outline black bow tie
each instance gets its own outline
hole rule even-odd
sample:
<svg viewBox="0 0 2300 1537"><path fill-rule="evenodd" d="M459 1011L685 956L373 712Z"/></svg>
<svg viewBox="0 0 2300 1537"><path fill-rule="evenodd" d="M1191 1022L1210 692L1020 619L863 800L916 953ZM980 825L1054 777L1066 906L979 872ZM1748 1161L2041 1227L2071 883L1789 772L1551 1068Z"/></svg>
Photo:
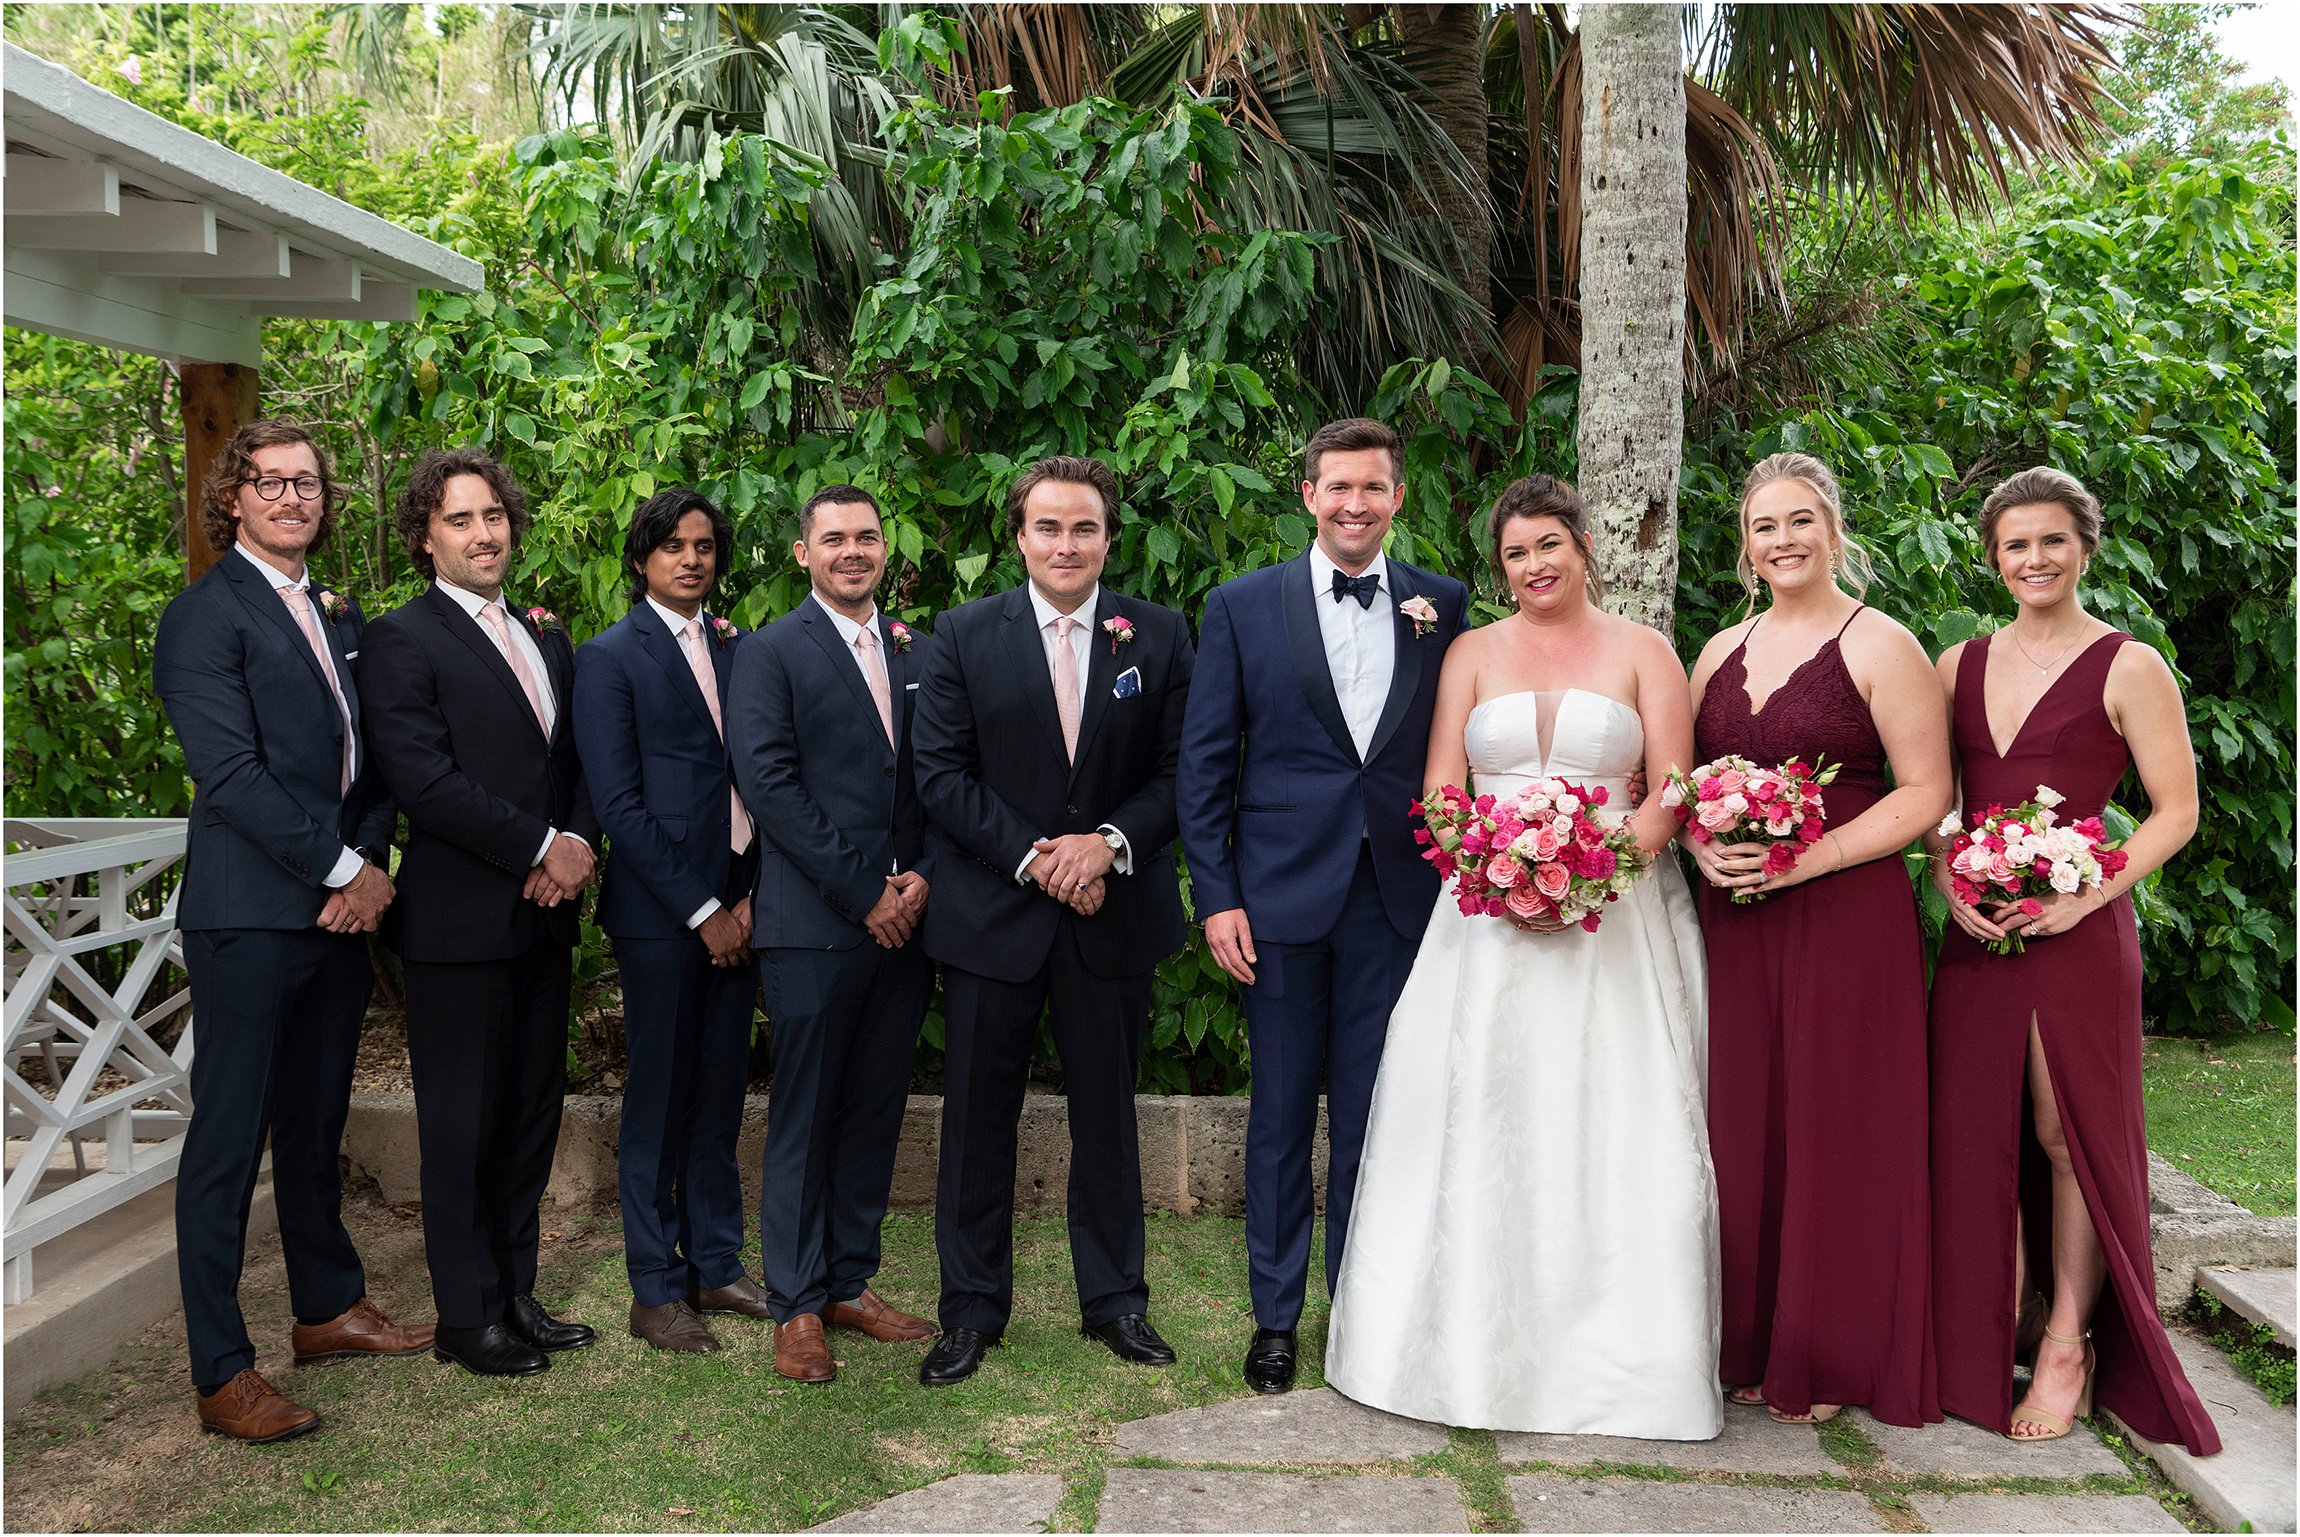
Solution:
<svg viewBox="0 0 2300 1537"><path fill-rule="evenodd" d="M1369 610L1379 590L1380 582L1378 574L1372 573L1351 577L1337 569L1332 572L1331 594L1336 603L1353 596L1362 608Z"/></svg>

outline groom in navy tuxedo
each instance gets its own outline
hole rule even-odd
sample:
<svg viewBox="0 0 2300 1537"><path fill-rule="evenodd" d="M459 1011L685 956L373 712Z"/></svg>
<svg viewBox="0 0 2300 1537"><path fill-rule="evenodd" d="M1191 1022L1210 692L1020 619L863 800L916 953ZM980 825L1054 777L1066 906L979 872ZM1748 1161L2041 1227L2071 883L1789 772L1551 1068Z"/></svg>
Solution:
<svg viewBox="0 0 2300 1537"><path fill-rule="evenodd" d="M1441 660L1463 625L1468 593L1460 581L1385 558L1382 545L1403 499L1401 441L1384 423L1354 418L1324 425L1306 443L1301 497L1317 524L1314 546L1296 559L1239 577L1209 593L1182 739L1176 797L1195 904L1216 961L1243 986L1253 1073L1246 1153L1246 1211L1251 1293L1257 1328L1244 1362L1245 1379L1259 1392L1282 1393L1292 1385L1314 1217L1312 1150L1321 1083L1328 1093L1327 1290L1335 1287L1383 1038L1438 893L1439 878L1412 841Z"/></svg>

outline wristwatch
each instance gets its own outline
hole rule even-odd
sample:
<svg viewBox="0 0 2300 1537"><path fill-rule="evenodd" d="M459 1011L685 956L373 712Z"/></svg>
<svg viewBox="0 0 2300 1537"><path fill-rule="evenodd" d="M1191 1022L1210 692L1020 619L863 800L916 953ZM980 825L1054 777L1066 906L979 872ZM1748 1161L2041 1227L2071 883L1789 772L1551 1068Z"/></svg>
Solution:
<svg viewBox="0 0 2300 1537"><path fill-rule="evenodd" d="M1100 830L1102 840L1115 856L1123 856L1126 848L1126 841L1122 835L1113 829Z"/></svg>

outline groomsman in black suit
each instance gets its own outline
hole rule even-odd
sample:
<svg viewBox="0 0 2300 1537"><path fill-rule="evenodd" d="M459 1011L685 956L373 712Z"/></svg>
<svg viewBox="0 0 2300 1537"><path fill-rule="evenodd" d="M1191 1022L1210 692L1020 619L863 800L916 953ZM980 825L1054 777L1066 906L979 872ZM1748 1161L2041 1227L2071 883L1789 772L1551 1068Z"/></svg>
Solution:
<svg viewBox="0 0 2300 1537"><path fill-rule="evenodd" d="M758 821L762 851L752 920L772 1037L774 1077L765 1150L761 1222L763 1270L777 1327L775 1369L792 1380L824 1383L836 1374L823 1332L827 1323L886 1341L926 1339L935 1327L886 1303L869 1284L881 1260L880 1240L916 1041L933 982L931 964L915 935L931 881L912 765L912 718L919 664L909 629L875 609L873 595L887 563L880 510L867 491L845 483L822 488L803 506L794 557L808 570L812 591L791 613L743 641L735 661L728 722L739 788Z"/></svg>
<svg viewBox="0 0 2300 1537"><path fill-rule="evenodd" d="M552 1318L535 1299L539 1210L555 1151L564 1087L567 1018L580 895L594 873L598 824L582 779L569 716L574 658L565 631L547 611L508 608L501 589L529 519L525 496L509 472L480 450L426 451L396 505L396 528L412 562L435 582L423 595L369 625L359 671L377 764L411 828L400 871L401 897L385 930L405 962L407 1029L417 1108L426 1248L439 1315L435 1353L480 1375L526 1375L548 1369L547 1352L590 1344L592 1329Z"/></svg>
<svg viewBox="0 0 2300 1537"><path fill-rule="evenodd" d="M597 921L613 941L622 987L628 1059L618 1145L619 1191L632 1302L629 1331L661 1351L712 1352L720 1348L697 1313L767 1315L766 1296L742 1270L743 1208L736 1156L757 992L748 938L756 843L750 818L734 793L723 724L735 629L704 608L733 544L728 518L702 495L680 486L659 492L634 511L623 551L631 604L624 618L575 653L574 732L591 801L608 842Z"/></svg>
<svg viewBox="0 0 2300 1537"><path fill-rule="evenodd" d="M202 523L222 557L163 613L153 656L154 679L196 786L177 914L196 1013L192 1117L175 1184L179 1271L201 1427L255 1443L283 1440L318 1428L318 1413L279 1394L259 1373L237 1297L250 1207L268 1135L298 1365L342 1356L415 1354L431 1344L431 1328L394 1325L367 1298L361 1261L341 1220L338 1159L360 1029L373 980L365 941L395 897L387 862L394 811L368 761L352 661L360 652L363 618L357 605L313 585L305 561L331 535L339 494L314 438L294 422L258 421L241 428L221 451L205 482Z"/></svg>
<svg viewBox="0 0 2300 1537"><path fill-rule="evenodd" d="M1008 500L1009 527L1028 573L1025 585L943 614L921 683L914 752L939 890L926 918L926 949L945 968L946 1082L936 1214L943 1336L921 1366L921 1382L939 1386L968 1378L1007 1325L1012 1300L1012 1205L1018 1122L1038 1020L1048 1010L1065 1077L1071 1142L1068 1225L1084 1330L1127 1361L1162 1366L1175 1356L1148 1322L1134 1088L1156 964L1183 943L1184 923L1174 864L1176 762L1193 652L1180 614L1100 587L1120 497L1115 475L1095 459L1064 456L1039 461L1019 478Z"/></svg>

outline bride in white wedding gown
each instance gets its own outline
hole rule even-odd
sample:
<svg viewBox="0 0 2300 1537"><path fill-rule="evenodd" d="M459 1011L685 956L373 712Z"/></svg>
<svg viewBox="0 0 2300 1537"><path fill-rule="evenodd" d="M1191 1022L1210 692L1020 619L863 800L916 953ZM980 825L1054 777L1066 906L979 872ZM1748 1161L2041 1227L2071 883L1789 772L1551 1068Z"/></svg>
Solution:
<svg viewBox="0 0 2300 1537"><path fill-rule="evenodd" d="M1460 914L1450 890L1440 898L1386 1037L1327 1343L1325 1379L1349 1398L1399 1415L1469 1427L1699 1441L1720 1433L1718 1226L1706 1127L1706 974L1693 905L1667 845L1676 823L1654 795L1631 819L1656 862L1633 889L1605 908L1598 931L1531 932L1509 920ZM1626 808L1626 781L1641 765L1656 792L1668 768L1692 766L1688 685L1674 654L1657 632L1602 613L1587 598L1587 519L1569 485L1535 476L1510 487L1494 511L1495 546L1520 614L1460 637L1444 662L1427 777L1431 786L1473 776L1475 793L1511 794L1544 774L1608 789L1610 810Z"/></svg>

